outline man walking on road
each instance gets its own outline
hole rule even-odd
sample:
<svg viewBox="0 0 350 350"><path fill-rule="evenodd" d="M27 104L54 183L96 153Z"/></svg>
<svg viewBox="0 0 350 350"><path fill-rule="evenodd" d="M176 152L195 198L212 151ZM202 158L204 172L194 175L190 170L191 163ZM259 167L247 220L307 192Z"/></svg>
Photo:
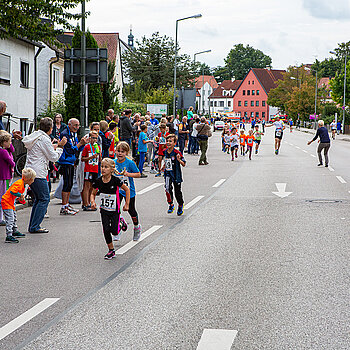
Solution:
<svg viewBox="0 0 350 350"><path fill-rule="evenodd" d="M319 128L318 129L315 136L312 140L307 143L309 145L319 137L320 138L320 142L318 146L317 152L318 154L319 162L318 166L322 166L323 164L321 152L324 150L325 163L325 167L328 167L329 160L328 156L328 152L330 147L330 139L327 128L325 127L324 126L324 121L319 119L318 124Z"/></svg>
<svg viewBox="0 0 350 350"><path fill-rule="evenodd" d="M281 118L277 116L275 122L271 124L267 124L266 127L276 126L275 135L275 154L278 155L282 138L283 138L283 131L285 128L284 122L279 119Z"/></svg>
<svg viewBox="0 0 350 350"><path fill-rule="evenodd" d="M201 152L200 158L199 161L199 165L208 165L206 154L208 147L208 138L212 136L211 130L210 126L206 123L206 119L205 117L201 117L200 123L196 127L198 133L197 136L198 141Z"/></svg>
<svg viewBox="0 0 350 350"><path fill-rule="evenodd" d="M120 117L120 138L119 136L120 141L124 141L128 143L131 148L132 144L131 146L132 141L133 129L130 118L132 113L131 109L127 109L124 111L124 115Z"/></svg>

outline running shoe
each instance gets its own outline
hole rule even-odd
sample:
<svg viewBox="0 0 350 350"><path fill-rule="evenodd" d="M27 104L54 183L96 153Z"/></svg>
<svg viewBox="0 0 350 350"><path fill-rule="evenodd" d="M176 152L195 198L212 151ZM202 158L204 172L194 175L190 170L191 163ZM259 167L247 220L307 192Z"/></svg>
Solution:
<svg viewBox="0 0 350 350"><path fill-rule="evenodd" d="M70 205L68 205L68 209L70 209L70 210L75 212L78 213L79 211L79 210L74 208Z"/></svg>
<svg viewBox="0 0 350 350"><path fill-rule="evenodd" d="M49 219L50 217L47 211L44 217L45 219Z"/></svg>
<svg viewBox="0 0 350 350"><path fill-rule="evenodd" d="M233 158L232 156L231 161L234 161L234 157Z"/></svg>
<svg viewBox="0 0 350 350"><path fill-rule="evenodd" d="M140 239L141 233L141 225L139 224L136 226L134 226L134 230L133 241L138 241Z"/></svg>
<svg viewBox="0 0 350 350"><path fill-rule="evenodd" d="M120 219L119 226L120 230L125 231L127 230L128 226L126 222L123 217L120 217Z"/></svg>
<svg viewBox="0 0 350 350"><path fill-rule="evenodd" d="M148 176L142 173L140 177L143 178L147 178Z"/></svg>
<svg viewBox="0 0 350 350"><path fill-rule="evenodd" d="M177 215L180 216L183 214L183 205L181 206L179 206L177 211Z"/></svg>
<svg viewBox="0 0 350 350"><path fill-rule="evenodd" d="M173 213L174 209L174 204L170 204L167 212L169 214Z"/></svg>
<svg viewBox="0 0 350 350"><path fill-rule="evenodd" d="M278 155L278 149L276 149L275 152L276 155Z"/></svg>
<svg viewBox="0 0 350 350"><path fill-rule="evenodd" d="M69 209L69 207L67 208L61 208L60 213L60 215L75 215L78 213L75 211L73 211Z"/></svg>
<svg viewBox="0 0 350 350"><path fill-rule="evenodd" d="M14 236L12 237L20 238L24 238L26 235L22 233L17 230L15 230L12 235Z"/></svg>
<svg viewBox="0 0 350 350"><path fill-rule="evenodd" d="M153 169L151 169L150 172L152 174L157 174L157 171Z"/></svg>
<svg viewBox="0 0 350 350"><path fill-rule="evenodd" d="M3 220L0 221L0 226L6 226L6 222Z"/></svg>
<svg viewBox="0 0 350 350"><path fill-rule="evenodd" d="M113 235L113 241L120 241L120 235L121 237L120 233L117 235Z"/></svg>
<svg viewBox="0 0 350 350"><path fill-rule="evenodd" d="M113 249L114 250L109 250L109 251L104 257L104 259L109 260L113 259L114 257L115 259L115 250Z"/></svg>
<svg viewBox="0 0 350 350"><path fill-rule="evenodd" d="M5 243L20 243L18 242L20 241L12 236L7 236L5 239Z"/></svg>
<svg viewBox="0 0 350 350"><path fill-rule="evenodd" d="M258 150L257 151L256 149L255 154L258 154Z"/></svg>
<svg viewBox="0 0 350 350"><path fill-rule="evenodd" d="M159 177L163 175L159 172L155 175L155 177Z"/></svg>

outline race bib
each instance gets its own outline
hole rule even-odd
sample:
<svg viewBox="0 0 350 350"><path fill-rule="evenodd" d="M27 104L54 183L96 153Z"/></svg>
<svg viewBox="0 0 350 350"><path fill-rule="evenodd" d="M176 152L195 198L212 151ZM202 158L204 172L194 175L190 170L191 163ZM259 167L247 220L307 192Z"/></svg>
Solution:
<svg viewBox="0 0 350 350"><path fill-rule="evenodd" d="M89 160L88 163L89 165L94 166L98 165L98 158L93 158ZM88 156L90 157L94 154L91 153L90 152Z"/></svg>
<svg viewBox="0 0 350 350"><path fill-rule="evenodd" d="M116 211L117 209L117 201L116 194L110 194L100 193L101 203L100 208L105 210L108 211Z"/></svg>
<svg viewBox="0 0 350 350"><path fill-rule="evenodd" d="M160 137L159 143L162 145L166 144L166 139L164 137Z"/></svg>
<svg viewBox="0 0 350 350"><path fill-rule="evenodd" d="M282 135L282 132L279 130L276 131L276 136L279 137Z"/></svg>
<svg viewBox="0 0 350 350"><path fill-rule="evenodd" d="M170 158L165 158L165 170L167 171L171 171L173 170L172 166L172 162Z"/></svg>

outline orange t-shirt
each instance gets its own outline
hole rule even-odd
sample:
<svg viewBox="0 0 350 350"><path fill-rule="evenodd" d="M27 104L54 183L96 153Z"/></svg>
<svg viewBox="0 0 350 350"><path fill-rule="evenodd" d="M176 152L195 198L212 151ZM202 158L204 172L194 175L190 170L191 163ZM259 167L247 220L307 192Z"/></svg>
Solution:
<svg viewBox="0 0 350 350"><path fill-rule="evenodd" d="M247 135L246 137L246 141L248 146L253 146L254 141L255 139L254 135Z"/></svg>
<svg viewBox="0 0 350 350"><path fill-rule="evenodd" d="M23 194L25 190L24 182L22 178L13 183L2 197L1 203L2 209L10 209L15 210L14 202L17 197L11 194L12 193L10 192Z"/></svg>
<svg viewBox="0 0 350 350"><path fill-rule="evenodd" d="M246 135L245 134L241 134L239 135L240 139L240 145L244 146L245 145Z"/></svg>

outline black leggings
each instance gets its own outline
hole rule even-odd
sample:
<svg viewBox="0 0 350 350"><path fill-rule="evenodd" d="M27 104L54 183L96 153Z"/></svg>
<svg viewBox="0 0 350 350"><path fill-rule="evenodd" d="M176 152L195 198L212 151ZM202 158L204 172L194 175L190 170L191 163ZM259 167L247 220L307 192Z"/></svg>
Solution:
<svg viewBox="0 0 350 350"><path fill-rule="evenodd" d="M101 209L100 210L101 218L103 229L105 240L107 244L113 243L112 242L112 235L117 235L118 233L119 221L119 212L117 211L108 211Z"/></svg>
<svg viewBox="0 0 350 350"><path fill-rule="evenodd" d="M173 186L174 188L175 196L178 203L178 205L182 206L184 203L183 197L181 189L181 183L177 183L170 177L165 177L165 188L167 200L168 204L173 204Z"/></svg>
<svg viewBox="0 0 350 350"><path fill-rule="evenodd" d="M136 196L135 196L131 198L130 199L129 208L128 212L133 221L134 225L138 225L138 214L135 207L135 200ZM122 200L126 198L124 196L120 194L120 203L123 203L122 202ZM121 204L120 205L121 209L122 208Z"/></svg>

